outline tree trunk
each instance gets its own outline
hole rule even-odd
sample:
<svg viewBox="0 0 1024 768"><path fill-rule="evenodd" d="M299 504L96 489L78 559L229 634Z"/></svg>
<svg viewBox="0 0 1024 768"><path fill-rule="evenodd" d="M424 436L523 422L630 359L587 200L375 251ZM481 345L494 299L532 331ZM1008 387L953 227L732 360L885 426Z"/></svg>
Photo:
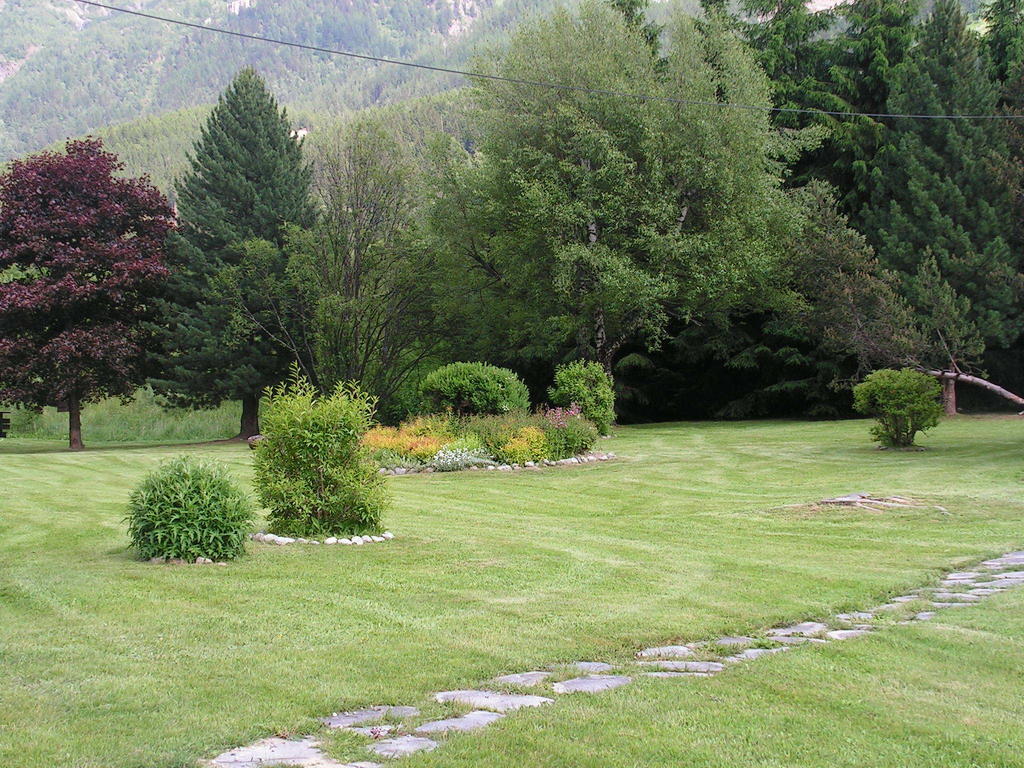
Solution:
<svg viewBox="0 0 1024 768"><path fill-rule="evenodd" d="M259 406L260 398L258 394L249 394L242 397L242 410L240 426L240 431L236 438L240 439L246 439L255 435L259 434Z"/></svg>
<svg viewBox="0 0 1024 768"><path fill-rule="evenodd" d="M82 440L81 421L81 405L80 400L77 394L71 394L67 400L69 419L69 448L72 450L82 450L85 446Z"/></svg>
<svg viewBox="0 0 1024 768"><path fill-rule="evenodd" d="M976 376L956 372L925 369L925 373L935 377L944 382L948 380L958 381L974 385L988 390L1013 403L1018 407L1024 408L1024 398L986 380Z"/></svg>
<svg viewBox="0 0 1024 768"><path fill-rule="evenodd" d="M956 382L955 378L944 378L941 380L942 388L942 399L944 410L946 416L957 416L957 403Z"/></svg>

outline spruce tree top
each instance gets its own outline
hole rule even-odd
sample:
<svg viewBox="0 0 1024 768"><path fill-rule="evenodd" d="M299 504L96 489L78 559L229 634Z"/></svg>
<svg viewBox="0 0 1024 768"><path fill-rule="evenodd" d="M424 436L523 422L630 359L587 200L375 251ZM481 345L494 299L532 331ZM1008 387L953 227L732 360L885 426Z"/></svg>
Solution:
<svg viewBox="0 0 1024 768"><path fill-rule="evenodd" d="M302 158L301 143L293 137L286 111L280 108L261 77L252 68L241 71L218 100L195 146L190 171L177 185L179 211L186 237L209 255L227 256L225 249L230 245L254 238L276 241L283 223L310 225L313 215L308 193L312 171Z"/></svg>

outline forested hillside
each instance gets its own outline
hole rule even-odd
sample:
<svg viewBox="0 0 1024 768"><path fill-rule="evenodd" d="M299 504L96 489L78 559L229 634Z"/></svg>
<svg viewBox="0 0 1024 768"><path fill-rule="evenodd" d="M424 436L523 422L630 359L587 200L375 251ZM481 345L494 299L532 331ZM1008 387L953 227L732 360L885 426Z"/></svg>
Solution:
<svg viewBox="0 0 1024 768"><path fill-rule="evenodd" d="M0 0L0 158L21 154L59 140L138 118L211 103L239 69L250 64L263 74L284 103L300 110L336 115L364 106L398 101L451 88L461 83L459 78L258 43L90 8L68 0ZM150 0L132 5L157 14L317 46L432 63L463 63L504 37L505 31L518 20L561 4L561 0L277 0ZM196 123L195 114L172 121Z"/></svg>

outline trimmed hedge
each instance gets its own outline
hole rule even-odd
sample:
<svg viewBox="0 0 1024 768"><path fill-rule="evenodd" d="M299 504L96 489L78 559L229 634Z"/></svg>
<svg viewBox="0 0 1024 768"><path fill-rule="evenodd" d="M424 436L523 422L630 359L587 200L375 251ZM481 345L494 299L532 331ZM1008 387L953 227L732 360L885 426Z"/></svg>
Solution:
<svg viewBox="0 0 1024 768"><path fill-rule="evenodd" d="M460 416L483 414L503 414L519 410L530 410L529 392L525 384L510 370L478 362L466 363L451 363L435 370L424 379L420 390L431 411L449 411Z"/></svg>

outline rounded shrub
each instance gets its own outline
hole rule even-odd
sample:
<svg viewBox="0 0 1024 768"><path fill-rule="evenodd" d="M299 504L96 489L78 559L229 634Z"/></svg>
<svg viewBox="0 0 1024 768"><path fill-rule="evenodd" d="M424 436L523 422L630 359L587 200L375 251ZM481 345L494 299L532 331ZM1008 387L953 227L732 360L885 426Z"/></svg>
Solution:
<svg viewBox="0 0 1024 768"><path fill-rule="evenodd" d="M854 406L857 411L875 417L878 422L870 429L873 439L886 447L900 448L913 446L917 432L924 432L937 425L942 412L940 400L941 387L934 378L918 371L906 368L901 370L886 369L875 371L854 388Z"/></svg>
<svg viewBox="0 0 1024 768"><path fill-rule="evenodd" d="M260 501L268 508L268 526L272 532L287 536L310 537L344 535L376 532L388 503L384 481L362 440L372 423L375 399L351 384L340 384L328 395L321 396L309 381L294 374L289 382L268 390L265 398L261 426L264 439L257 444L254 454L255 484Z"/></svg>
<svg viewBox="0 0 1024 768"><path fill-rule="evenodd" d="M554 405L568 407L574 404L580 407L583 416L596 426L601 434L608 434L615 417L614 405L615 399L613 381L600 364L593 361L578 360L559 366L555 372L553 385L548 392L550 400Z"/></svg>
<svg viewBox="0 0 1024 768"><path fill-rule="evenodd" d="M450 411L458 415L501 414L530 408L529 392L525 384L510 370L483 363L452 363L437 369L425 377L422 386L423 397L430 408L436 411Z"/></svg>
<svg viewBox="0 0 1024 768"><path fill-rule="evenodd" d="M253 505L250 497L236 485L221 466L185 455L168 461L146 477L131 495L126 520L132 545L142 558L179 558L190 562L202 557L217 561L233 559L244 552L244 543L253 523Z"/></svg>
<svg viewBox="0 0 1024 768"><path fill-rule="evenodd" d="M597 441L599 436L598 431L594 424L580 415L571 413L567 414L561 409L552 409L546 413L548 422L545 431L547 439L549 458L557 460L576 456L587 453Z"/></svg>

